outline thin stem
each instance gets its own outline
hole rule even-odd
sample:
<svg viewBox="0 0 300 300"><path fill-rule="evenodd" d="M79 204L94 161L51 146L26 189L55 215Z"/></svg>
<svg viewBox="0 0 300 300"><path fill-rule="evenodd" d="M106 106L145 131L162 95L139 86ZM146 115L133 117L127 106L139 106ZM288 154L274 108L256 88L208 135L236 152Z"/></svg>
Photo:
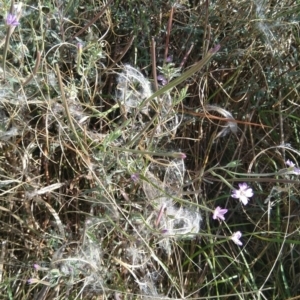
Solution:
<svg viewBox="0 0 300 300"><path fill-rule="evenodd" d="M87 24L73 36L70 40L73 40L80 35L98 19L102 16L108 7L113 1L114 0L109 0L107 3L99 13Z"/></svg>
<svg viewBox="0 0 300 300"><path fill-rule="evenodd" d="M166 63L168 54L169 42L170 38L170 34L172 25L174 10L174 6L172 6L170 13L170 14L167 27L166 36L166 43L164 57L164 63Z"/></svg>
<svg viewBox="0 0 300 300"><path fill-rule="evenodd" d="M36 62L34 68L32 72L28 77L22 84L23 87L27 85L33 78L37 73L37 71L40 65L41 59L41 53L39 50L37 53Z"/></svg>
<svg viewBox="0 0 300 300"><path fill-rule="evenodd" d="M62 80L58 64L55 65L58 81L59 87L60 89L63 106L64 106L67 117L68 120L71 128L84 154L88 156L88 153L85 146L83 144L78 134L71 117L64 91Z"/></svg>
<svg viewBox="0 0 300 300"><path fill-rule="evenodd" d="M153 82L154 88L155 93L158 89L157 77L156 64L156 54L155 47L156 43L155 42L154 37L152 37L151 44L151 53L152 67L152 71L154 83Z"/></svg>
<svg viewBox="0 0 300 300"><path fill-rule="evenodd" d="M188 57L192 50L194 46L194 44L193 42L189 49L187 53L185 55L182 61L183 62L181 62L179 67L182 69L184 65L185 64Z"/></svg>

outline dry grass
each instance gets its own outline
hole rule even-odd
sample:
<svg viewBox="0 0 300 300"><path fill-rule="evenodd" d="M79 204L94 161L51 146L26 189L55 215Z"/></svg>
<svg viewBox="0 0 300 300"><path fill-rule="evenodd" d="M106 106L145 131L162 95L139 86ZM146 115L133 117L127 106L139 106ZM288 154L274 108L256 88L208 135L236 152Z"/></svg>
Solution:
<svg viewBox="0 0 300 300"><path fill-rule="evenodd" d="M0 281L2 299L288 299L296 299L300 292L299 191L298 168L300 139L299 134L299 20L300 2L291 0L213 1L107 1L27 1L13 5L12 12L18 16L20 24L13 28L4 24L12 3L5 0L0 3L2 64L0 71L0 228L1 232ZM245 207L230 195L240 182L247 182L255 193ZM223 223L211 218L216 206L229 209ZM232 243L231 234L242 231L242 247ZM285 165L288 159L296 163L295 168Z"/></svg>

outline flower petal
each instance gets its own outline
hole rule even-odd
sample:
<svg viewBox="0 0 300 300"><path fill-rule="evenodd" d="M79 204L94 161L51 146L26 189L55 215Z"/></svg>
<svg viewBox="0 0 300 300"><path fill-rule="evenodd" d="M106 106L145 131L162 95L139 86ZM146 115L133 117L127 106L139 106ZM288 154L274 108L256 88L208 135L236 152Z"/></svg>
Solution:
<svg viewBox="0 0 300 300"><path fill-rule="evenodd" d="M234 232L231 237L231 240L236 244L240 246L244 245L243 244L240 240L240 239L242 235L243 234L239 231L235 232Z"/></svg>
<svg viewBox="0 0 300 300"><path fill-rule="evenodd" d="M250 200L246 197L247 196L241 195L239 199L244 205L247 205L249 201Z"/></svg>
<svg viewBox="0 0 300 300"><path fill-rule="evenodd" d="M222 208L218 206L218 207L215 208L213 215L213 219L217 219L222 220L224 221L225 219L224 215L226 214L228 210L226 209L222 209Z"/></svg>
<svg viewBox="0 0 300 300"><path fill-rule="evenodd" d="M244 193L245 196L250 198L251 197L254 195L253 190L249 188L250 189L247 189Z"/></svg>
<svg viewBox="0 0 300 300"><path fill-rule="evenodd" d="M286 162L286 165L290 167L295 167L295 165L292 161L288 159Z"/></svg>

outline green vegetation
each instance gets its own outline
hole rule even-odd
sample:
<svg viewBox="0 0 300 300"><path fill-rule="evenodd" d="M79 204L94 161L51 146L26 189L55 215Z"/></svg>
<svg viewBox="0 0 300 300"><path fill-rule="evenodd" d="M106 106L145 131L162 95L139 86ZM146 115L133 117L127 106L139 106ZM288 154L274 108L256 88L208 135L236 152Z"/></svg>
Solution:
<svg viewBox="0 0 300 300"><path fill-rule="evenodd" d="M300 2L289 0L231 0L178 1L114 0L100 1L84 0L47 0L15 2L3 0L0 5L0 277L1 299L117 299L297 299L300 292L300 226L299 201L300 121L299 70L300 31L299 24Z"/></svg>

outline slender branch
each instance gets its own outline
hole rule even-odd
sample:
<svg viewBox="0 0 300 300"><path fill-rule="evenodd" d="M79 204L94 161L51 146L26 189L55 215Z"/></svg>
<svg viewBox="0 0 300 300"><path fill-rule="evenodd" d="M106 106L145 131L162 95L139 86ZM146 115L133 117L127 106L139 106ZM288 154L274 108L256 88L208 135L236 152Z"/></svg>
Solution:
<svg viewBox="0 0 300 300"><path fill-rule="evenodd" d="M78 134L73 122L72 117L70 113L65 95L63 85L61 76L58 64L55 65L58 80L59 88L60 88L61 96L64 108L71 128L84 154L88 156L88 154L86 148L83 144Z"/></svg>
<svg viewBox="0 0 300 300"><path fill-rule="evenodd" d="M184 57L180 65L180 69L182 69L184 65L185 64L188 57L192 50L194 46L194 43L192 43L192 44L187 52Z"/></svg>
<svg viewBox="0 0 300 300"><path fill-rule="evenodd" d="M114 0L109 0L107 3L99 13L87 24L73 36L70 40L73 40L80 35L98 19L102 16L107 8L113 1Z"/></svg>
<svg viewBox="0 0 300 300"><path fill-rule="evenodd" d="M40 65L41 59L41 53L39 50L37 53L36 62L34 68L32 72L28 77L22 84L23 87L27 85L33 78L37 73L37 71Z"/></svg>
<svg viewBox="0 0 300 300"><path fill-rule="evenodd" d="M152 67L152 71L154 83L154 91L156 92L158 89L157 77L156 64L156 52L155 47L156 43L155 42L154 37L152 37L151 46L151 53Z"/></svg>
<svg viewBox="0 0 300 300"><path fill-rule="evenodd" d="M170 35L172 24L174 12L174 6L172 6L170 13L170 14L167 27L166 36L166 43L164 57L164 64L167 60L168 52L169 45Z"/></svg>
<svg viewBox="0 0 300 300"><path fill-rule="evenodd" d="M128 50L131 46L135 38L135 36L131 36L131 37L125 48L121 51L121 55L118 57L117 58L113 63L113 64L108 67L108 69L112 69L124 56L127 52Z"/></svg>

